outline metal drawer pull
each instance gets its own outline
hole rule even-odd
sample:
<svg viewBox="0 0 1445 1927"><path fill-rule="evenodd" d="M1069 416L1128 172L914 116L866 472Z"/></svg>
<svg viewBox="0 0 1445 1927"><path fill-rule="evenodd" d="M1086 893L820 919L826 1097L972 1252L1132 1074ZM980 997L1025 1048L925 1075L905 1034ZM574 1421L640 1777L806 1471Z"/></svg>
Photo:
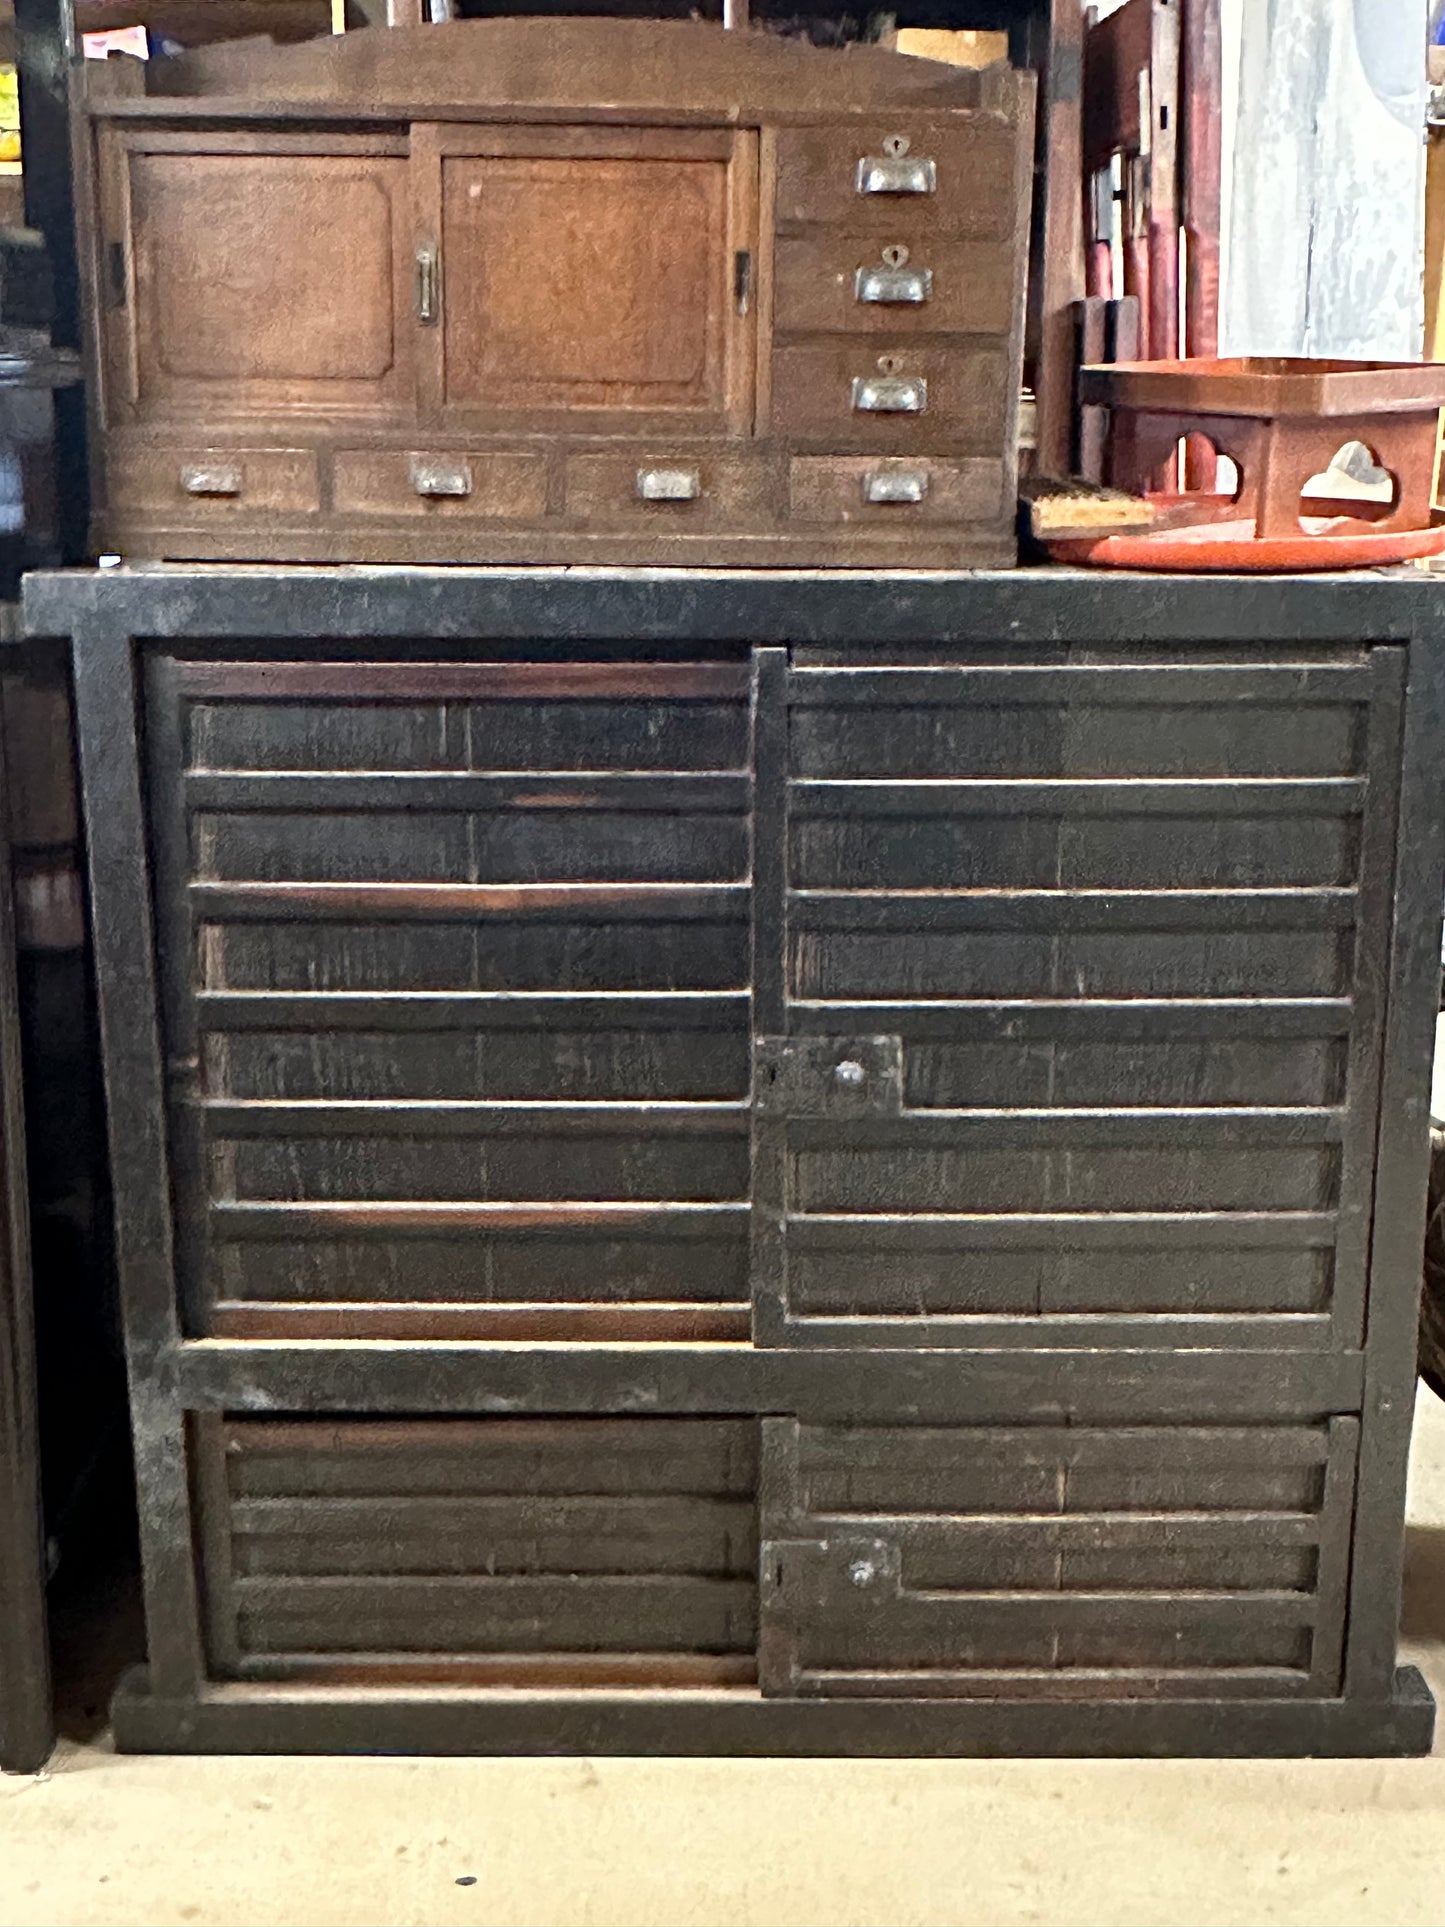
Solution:
<svg viewBox="0 0 1445 1927"><path fill-rule="evenodd" d="M420 496L431 498L463 498L471 495L473 484L470 466L464 462L453 463L412 461L410 473L413 490Z"/></svg>
<svg viewBox="0 0 1445 1927"><path fill-rule="evenodd" d="M855 275L855 297L859 303L919 305L931 300L933 276L931 269L908 269L884 267L858 268Z"/></svg>
<svg viewBox="0 0 1445 1927"><path fill-rule="evenodd" d="M872 504L919 504L925 499L928 491L928 473L922 469L880 469L869 471L864 475L862 489L865 502Z"/></svg>
<svg viewBox="0 0 1445 1927"><path fill-rule="evenodd" d="M655 502L684 502L698 499L702 492L700 470L683 468L645 468L637 470L636 491L640 500Z"/></svg>
<svg viewBox="0 0 1445 1927"><path fill-rule="evenodd" d="M243 472L239 466L229 465L208 466L186 465L180 469L180 484L186 494L199 497L236 497L242 492Z"/></svg>
<svg viewBox="0 0 1445 1927"><path fill-rule="evenodd" d="M415 300L417 321L423 325L435 325L439 314L439 262L437 248L428 242L417 246L415 254Z"/></svg>
<svg viewBox="0 0 1445 1927"><path fill-rule="evenodd" d="M937 166L933 158L917 158L879 156L861 158L857 164L856 190L859 195L926 195L935 193L937 186Z"/></svg>
<svg viewBox="0 0 1445 1927"><path fill-rule="evenodd" d="M851 390L852 407L856 412L921 414L927 407L927 379L921 377L871 376L853 378Z"/></svg>

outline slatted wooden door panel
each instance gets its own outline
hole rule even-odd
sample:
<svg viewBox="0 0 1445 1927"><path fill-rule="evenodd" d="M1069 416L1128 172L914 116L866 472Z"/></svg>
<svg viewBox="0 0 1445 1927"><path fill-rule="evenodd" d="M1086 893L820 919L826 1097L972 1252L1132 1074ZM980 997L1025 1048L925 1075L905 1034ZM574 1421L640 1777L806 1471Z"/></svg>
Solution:
<svg viewBox="0 0 1445 1927"><path fill-rule="evenodd" d="M1358 1422L1342 1417L1316 1425L1098 1427L1074 1426L833 1427L766 1420L763 1443L760 1678L767 1694L1127 1697L1331 1696L1339 1692Z"/></svg>
<svg viewBox="0 0 1445 1927"><path fill-rule="evenodd" d="M754 1249L758 1336L772 1343L1333 1347L1359 1344L1371 1194L1403 652L1381 648L1276 664L1063 660L910 668L771 668L788 727L759 734L757 842L787 854L758 877L755 946L759 1002Z"/></svg>
<svg viewBox="0 0 1445 1927"><path fill-rule="evenodd" d="M179 1268L191 1331L245 1336L745 1337L747 1333L750 682L746 665L314 664L153 660L148 667L147 720Z"/></svg>
<svg viewBox="0 0 1445 1927"><path fill-rule="evenodd" d="M753 1421L698 1419L265 1421L212 1415L196 1422L192 1444L203 1543L208 1654L213 1677L467 1681L519 1685L709 1685L749 1683L756 1675L758 1427Z"/></svg>

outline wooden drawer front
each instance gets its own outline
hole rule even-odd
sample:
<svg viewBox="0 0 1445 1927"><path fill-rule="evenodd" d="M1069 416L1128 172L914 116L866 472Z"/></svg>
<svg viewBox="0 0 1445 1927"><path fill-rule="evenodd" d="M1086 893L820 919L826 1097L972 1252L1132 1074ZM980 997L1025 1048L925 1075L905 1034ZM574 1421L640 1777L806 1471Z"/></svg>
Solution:
<svg viewBox="0 0 1445 1927"><path fill-rule="evenodd" d="M795 522L892 528L923 524L998 522L1005 514L1002 463L981 458L960 463L918 458L821 457L794 459L790 465L790 515Z"/></svg>
<svg viewBox="0 0 1445 1927"><path fill-rule="evenodd" d="M780 238L775 249L775 327L781 331L818 332L851 331L871 334L957 332L1007 336L1012 315L1012 258L1007 243L984 240L959 240L918 227L902 213L887 234L811 235ZM895 265L900 254L907 254L902 267Z"/></svg>
<svg viewBox="0 0 1445 1927"><path fill-rule="evenodd" d="M789 1695L962 1695L1053 1698L1337 1695L1339 1688L1358 1421L1342 1418L1307 1426L1093 1428L1051 1426L839 1428L764 1421L760 1675L764 1693Z"/></svg>
<svg viewBox="0 0 1445 1927"><path fill-rule="evenodd" d="M1367 960L1386 939L1394 803L1389 758L1397 727L1402 657L1380 649L1291 664L1014 663L922 669L794 669L790 689L784 1035L765 1044L784 1081L755 1124L756 1183L778 1217L770 1264L757 1278L759 1329L779 1344L1355 1347L1362 1325L1383 1010ZM837 1085L841 1064L859 1067L853 1086Z"/></svg>
<svg viewBox="0 0 1445 1927"><path fill-rule="evenodd" d="M254 515L313 515L319 507L317 455L308 450L145 446L129 449L112 443L106 455L106 484L111 510L131 514L163 514L172 519L211 521L229 517L248 521Z"/></svg>
<svg viewBox="0 0 1445 1927"><path fill-rule="evenodd" d="M902 219L917 227L1005 240L1014 233L1016 130L1002 122L982 117L972 122L915 120L905 115L894 121L870 121L850 127L803 127L780 130L777 139L777 223L826 223L874 233L892 229ZM902 191L868 191L870 184L881 187L891 178Z"/></svg>
<svg viewBox="0 0 1445 1927"><path fill-rule="evenodd" d="M643 526L681 532L694 528L771 526L774 470L764 461L677 453L664 447L644 448L637 454L576 456L567 463L567 514L596 526Z"/></svg>
<svg viewBox="0 0 1445 1927"><path fill-rule="evenodd" d="M981 346L971 341L914 343L892 337L866 340L833 340L778 348L775 354L772 418L775 433L796 440L904 454L920 448L946 448L950 453L996 455L1003 445L1009 406L1006 357L1001 347ZM882 384L908 384L907 391L881 386L881 399L910 399L923 404L889 413L861 406Z"/></svg>
<svg viewBox="0 0 1445 1927"><path fill-rule="evenodd" d="M496 519L535 519L545 514L547 503L546 458L524 453L477 454L422 449L410 451L342 451L335 456L333 489L335 511L348 515L406 515L422 517Z"/></svg>
<svg viewBox="0 0 1445 1927"><path fill-rule="evenodd" d="M196 957L194 981L171 981L165 1023L199 1057L199 1089L177 1097L178 1175L191 1225L180 1261L193 1328L243 1335L738 1337L747 1335L749 682L742 665L170 663L152 666L149 703L158 750L153 805L165 851L158 880L173 958Z"/></svg>
<svg viewBox="0 0 1445 1927"><path fill-rule="evenodd" d="M518 1685L737 1684L755 1676L757 1426L751 1421L643 1419L476 1421L260 1421L214 1417L197 1421L193 1438L203 1528L209 1650L213 1676L349 1680L413 1678Z"/></svg>

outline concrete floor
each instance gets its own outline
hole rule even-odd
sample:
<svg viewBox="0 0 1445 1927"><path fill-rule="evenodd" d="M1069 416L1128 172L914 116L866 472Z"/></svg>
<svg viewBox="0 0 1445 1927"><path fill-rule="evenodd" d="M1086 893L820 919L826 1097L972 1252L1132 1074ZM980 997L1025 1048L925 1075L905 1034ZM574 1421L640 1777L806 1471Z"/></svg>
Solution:
<svg viewBox="0 0 1445 1927"><path fill-rule="evenodd" d="M0 1927L403 1927L652 1927L1013 1927L1014 1923L1091 1927L1290 1927L1440 1927L1445 1920L1445 1740L1432 1760L1405 1762L770 1762L615 1760L344 1761L117 1758L103 1741L65 1744L45 1776L0 1781ZM1404 1647L1445 1702L1445 1407L1422 1391L1413 1463Z"/></svg>

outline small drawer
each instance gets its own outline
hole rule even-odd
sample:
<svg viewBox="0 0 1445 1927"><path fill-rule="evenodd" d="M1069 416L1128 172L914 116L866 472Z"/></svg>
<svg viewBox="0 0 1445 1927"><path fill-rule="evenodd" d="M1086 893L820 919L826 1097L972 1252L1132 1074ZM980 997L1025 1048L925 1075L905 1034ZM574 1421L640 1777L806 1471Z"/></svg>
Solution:
<svg viewBox="0 0 1445 1927"><path fill-rule="evenodd" d="M773 432L798 440L822 441L840 449L903 453L939 446L964 454L1002 454L1008 415L1008 360L1002 344L981 344L970 338L919 346L904 339L875 337L866 342L846 340L785 346L774 354Z"/></svg>
<svg viewBox="0 0 1445 1927"><path fill-rule="evenodd" d="M953 462L923 459L863 457L796 458L790 465L789 507L792 521L828 525L858 524L876 527L997 522L1004 514L1003 463L986 458Z"/></svg>
<svg viewBox="0 0 1445 1927"><path fill-rule="evenodd" d="M905 114L896 120L871 120L853 128L803 127L781 130L777 138L777 223L828 223L873 232L896 227L901 217L917 227L1005 240L1013 235L1015 218L1015 135L1007 125L981 116L977 121L921 121Z"/></svg>
<svg viewBox="0 0 1445 1927"><path fill-rule="evenodd" d="M319 506L317 455L308 450L228 448L147 447L111 449L107 455L108 494L113 509L155 511L206 519L257 514L314 514Z"/></svg>
<svg viewBox="0 0 1445 1927"><path fill-rule="evenodd" d="M665 448L643 448L640 453L577 455L568 462L566 503L568 515L598 526L656 527L665 530L760 524L771 519L771 472L766 462L708 454L683 456Z"/></svg>
<svg viewBox="0 0 1445 1927"><path fill-rule="evenodd" d="M933 236L904 217L885 235L828 235L779 239L775 257L775 327L781 331L891 333L961 332L1007 336L1012 316L1013 274L1011 249L1004 243Z"/></svg>
<svg viewBox="0 0 1445 1927"><path fill-rule="evenodd" d="M334 502L337 513L356 515L452 516L473 519L534 519L546 514L547 484L545 457L521 453L459 453L430 450L340 451L334 464Z"/></svg>

